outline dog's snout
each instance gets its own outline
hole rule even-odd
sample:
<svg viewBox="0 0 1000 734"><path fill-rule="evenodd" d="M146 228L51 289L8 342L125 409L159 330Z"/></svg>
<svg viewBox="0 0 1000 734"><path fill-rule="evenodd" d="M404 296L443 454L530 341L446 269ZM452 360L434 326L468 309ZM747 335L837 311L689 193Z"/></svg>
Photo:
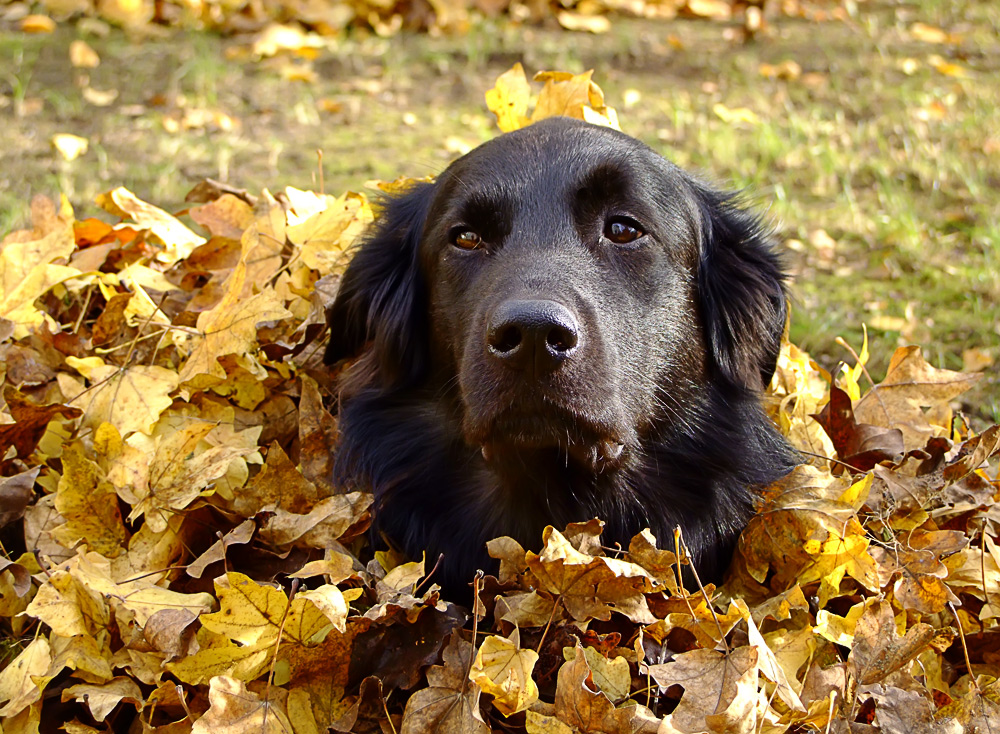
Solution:
<svg viewBox="0 0 1000 734"><path fill-rule="evenodd" d="M537 376L553 371L575 351L580 339L580 329L577 319L569 309L561 304L550 300L510 300L502 302L493 313L487 328L486 340L490 353L504 364L515 369L532 369Z"/></svg>

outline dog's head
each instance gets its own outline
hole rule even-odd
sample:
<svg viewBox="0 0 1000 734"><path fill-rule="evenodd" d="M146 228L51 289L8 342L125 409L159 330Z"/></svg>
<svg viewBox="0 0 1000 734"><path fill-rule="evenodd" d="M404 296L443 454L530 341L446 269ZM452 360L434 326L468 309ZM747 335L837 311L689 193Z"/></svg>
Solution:
<svg viewBox="0 0 1000 734"><path fill-rule="evenodd" d="M617 461L624 447L636 444L653 424L683 427L682 406L693 406L709 381L736 390L760 390L773 373L785 316L781 268L766 230L728 196L706 187L634 139L615 131L560 117L497 138L454 162L434 183L419 184L386 202L383 214L349 266L329 315L331 335L326 358L331 362L356 354L370 341L366 377L384 391L424 388L455 396L466 441L483 449L559 447L596 467Z"/></svg>

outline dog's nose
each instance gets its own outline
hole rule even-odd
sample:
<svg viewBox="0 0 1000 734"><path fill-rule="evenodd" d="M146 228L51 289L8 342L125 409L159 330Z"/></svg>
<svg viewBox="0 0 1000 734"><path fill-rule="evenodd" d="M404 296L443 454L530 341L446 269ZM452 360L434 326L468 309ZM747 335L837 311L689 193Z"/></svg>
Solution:
<svg viewBox="0 0 1000 734"><path fill-rule="evenodd" d="M579 342L579 326L576 318L570 310L561 304L550 300L508 300L500 304L493 313L487 329L487 343L489 351L504 364L514 369L531 369L537 377L553 371L573 353Z"/></svg>

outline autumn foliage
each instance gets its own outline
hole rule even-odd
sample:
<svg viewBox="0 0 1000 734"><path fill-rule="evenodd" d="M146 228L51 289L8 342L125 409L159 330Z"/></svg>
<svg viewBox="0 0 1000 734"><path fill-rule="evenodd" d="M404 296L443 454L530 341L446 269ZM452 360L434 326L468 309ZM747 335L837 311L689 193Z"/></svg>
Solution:
<svg viewBox="0 0 1000 734"><path fill-rule="evenodd" d="M1000 504L989 461L1000 449L1000 427L975 434L950 406L978 376L935 369L914 346L899 348L877 386L866 375L867 343L848 365L828 373L790 343L784 345L768 399L775 420L807 461L763 495L760 512L746 529L725 586L683 587L684 538L639 534L626 549L601 546L599 519L546 530L535 553L504 537L489 543L500 573L473 580L480 602L469 612L439 597L432 559L404 559L366 547L371 495L331 483L337 441L335 376L321 362L325 312L354 241L376 214L366 196L349 192L338 197L295 190L255 196L206 181L190 193L191 208L175 216L117 188L97 201L114 222L76 218L67 201L34 200L32 229L10 233L0 245L0 373L2 377L0 614L9 652L0 680L2 731L231 732L608 732L986 732L1000 729ZM505 131L553 113L614 125L617 119L588 75L548 73L531 113L530 86L517 66L487 96Z"/></svg>

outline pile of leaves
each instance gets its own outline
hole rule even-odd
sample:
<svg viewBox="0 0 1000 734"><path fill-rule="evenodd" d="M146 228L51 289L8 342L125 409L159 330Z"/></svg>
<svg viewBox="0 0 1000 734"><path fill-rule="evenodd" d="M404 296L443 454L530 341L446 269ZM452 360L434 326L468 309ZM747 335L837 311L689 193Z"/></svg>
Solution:
<svg viewBox="0 0 1000 734"><path fill-rule="evenodd" d="M453 732L526 731L535 734L586 732L983 732L1000 730L1000 504L989 462L1000 446L997 426L975 435L949 406L978 376L934 369L914 346L898 349L882 382L864 392L867 347L832 377L789 343L783 348L768 403L785 434L811 459L764 493L761 509L744 533L726 585L683 588L684 539L637 535L626 550L602 547L598 519L546 530L535 553L504 537L489 543L500 573L472 579L479 603L468 611L440 597L430 562L368 551L371 496L330 482L337 435L335 378L321 362L324 316L352 244L377 213L363 194L328 195L293 190L258 196L205 182L192 192L185 222L119 188L97 200L116 222L76 218L66 201L34 200L32 229L9 234L0 245L0 541L0 615L7 655L0 679L3 732L159 732ZM517 66L487 96L505 131L557 112L614 125L615 116L588 75L549 73L530 115L530 86Z"/></svg>
<svg viewBox="0 0 1000 734"><path fill-rule="evenodd" d="M391 36L403 29L439 33L465 33L483 19L502 18L515 23L555 22L567 30L600 33L610 30L613 15L666 19L678 16L720 21L742 20L746 31L753 33L762 26L765 0L0 0L0 11L5 3L12 7L3 15L20 20L23 30L37 32L51 30L55 21L76 17L99 18L139 33L151 31L153 26L208 29L228 33L246 33L267 29L270 35L294 34L301 28L329 38L356 28L383 36ZM781 14L813 20L847 19L847 4L834 0L785 0L774 6Z"/></svg>

